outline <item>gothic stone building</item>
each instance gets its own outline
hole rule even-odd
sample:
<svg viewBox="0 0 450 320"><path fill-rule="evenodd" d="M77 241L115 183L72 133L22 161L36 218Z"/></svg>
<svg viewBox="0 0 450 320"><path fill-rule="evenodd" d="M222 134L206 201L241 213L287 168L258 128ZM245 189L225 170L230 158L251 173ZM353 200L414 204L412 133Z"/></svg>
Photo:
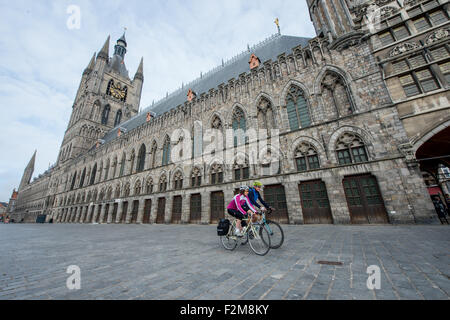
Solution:
<svg viewBox="0 0 450 320"><path fill-rule="evenodd" d="M123 64L128 45L124 36L117 41L113 56L109 56L109 37L98 55L94 56L84 72L57 162L52 168L31 182L35 155L25 170L16 205L15 220L34 221L41 213L58 223L213 223L225 215L225 208L239 186L261 180L264 184L264 197L277 210L273 218L286 224L434 223L436 216L422 172L436 173L438 166L448 165L450 117L448 97L450 77L448 5L446 0L421 1L417 0L393 1L307 0L317 37L310 39L276 34L166 97L138 114L143 81L143 61L132 80Z"/></svg>

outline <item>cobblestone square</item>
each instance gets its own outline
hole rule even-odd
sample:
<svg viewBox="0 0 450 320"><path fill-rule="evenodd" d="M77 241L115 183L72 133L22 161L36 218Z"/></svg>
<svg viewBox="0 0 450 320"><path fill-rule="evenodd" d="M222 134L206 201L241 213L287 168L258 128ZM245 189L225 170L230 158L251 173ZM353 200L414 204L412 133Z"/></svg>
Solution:
<svg viewBox="0 0 450 320"><path fill-rule="evenodd" d="M450 294L450 239L449 226L340 226L336 225L308 226L285 225L286 241L281 249L271 250L265 258L254 255L248 246L241 246L231 253L222 248L214 226L184 225L93 225L80 224L31 225L0 225L0 299L209 299L277 299L295 300L306 299L365 299L427 299L449 300ZM81 270L81 290L70 291L66 286L67 267L77 265ZM372 291L367 288L367 266L376 265L381 269L381 289ZM343 266L321 265L317 261L343 262Z"/></svg>

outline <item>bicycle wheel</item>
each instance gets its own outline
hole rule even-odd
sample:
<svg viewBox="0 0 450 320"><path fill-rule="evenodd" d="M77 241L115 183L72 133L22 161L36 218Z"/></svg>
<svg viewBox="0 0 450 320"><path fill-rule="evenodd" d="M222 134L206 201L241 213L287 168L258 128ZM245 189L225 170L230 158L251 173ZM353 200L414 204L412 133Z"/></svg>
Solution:
<svg viewBox="0 0 450 320"><path fill-rule="evenodd" d="M271 249L277 249L281 247L283 245L284 241L284 232L280 225L276 222L267 219L265 227L269 233L269 234L271 238Z"/></svg>
<svg viewBox="0 0 450 320"><path fill-rule="evenodd" d="M261 226L256 226L258 227L253 226L252 229L249 230L247 235L250 246L254 253L258 255L262 256L266 255L269 251L271 242L269 233L266 228L265 228ZM260 231L256 231L256 235L253 231L257 229Z"/></svg>
<svg viewBox="0 0 450 320"><path fill-rule="evenodd" d="M220 237L220 241L223 247L227 250L232 251L236 249L238 242L236 237L234 234L235 224L235 220L230 226L230 228L228 233L226 236L222 236Z"/></svg>

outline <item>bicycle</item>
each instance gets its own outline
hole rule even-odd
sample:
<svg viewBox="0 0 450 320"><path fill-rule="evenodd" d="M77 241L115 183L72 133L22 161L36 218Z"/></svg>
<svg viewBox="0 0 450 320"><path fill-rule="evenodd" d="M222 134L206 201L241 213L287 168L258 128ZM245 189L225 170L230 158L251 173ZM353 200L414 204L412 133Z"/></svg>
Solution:
<svg viewBox="0 0 450 320"><path fill-rule="evenodd" d="M222 246L227 250L231 251L235 250L238 244L238 239L245 239L245 243L249 243L251 248L254 253L261 256L265 256L269 252L271 248L271 241L269 233L266 228L262 227L259 222L253 223L250 218L241 220L246 222L247 226L242 237L238 237L235 233L236 225L236 219L234 219L230 227L226 236L221 236L220 239Z"/></svg>
<svg viewBox="0 0 450 320"><path fill-rule="evenodd" d="M269 233L271 240L271 244L270 248L273 249L278 249L283 245L284 241L284 232L280 225L280 224L271 220L266 220L266 213L260 211L260 215L262 215L262 218L260 223L266 228ZM273 213L273 209L271 208L270 207L267 211L267 215L269 215ZM242 246L246 244L246 242L242 242Z"/></svg>

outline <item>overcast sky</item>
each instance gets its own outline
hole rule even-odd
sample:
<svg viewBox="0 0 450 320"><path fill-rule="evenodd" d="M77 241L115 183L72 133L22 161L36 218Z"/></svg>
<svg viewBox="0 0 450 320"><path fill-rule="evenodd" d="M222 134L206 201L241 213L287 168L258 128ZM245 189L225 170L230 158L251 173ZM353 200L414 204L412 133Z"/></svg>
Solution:
<svg viewBox="0 0 450 320"><path fill-rule="evenodd" d="M108 35L111 35L111 54L115 42L127 27L128 52L124 61L132 78L135 74L140 58L144 56L144 74L145 78L141 108L145 108L179 87L215 67L246 49L248 44L253 45L276 33L275 17L280 19L282 34L298 36L313 37L314 31L304 0L260 1L216 0L180 1L154 0L64 1L0 0L0 107L1 130L0 139L0 201L8 201L13 188L18 187L24 169L36 149L37 155L34 178L49 168L56 160L82 74L94 52L99 52ZM78 5L81 13L81 29L69 29L66 24L70 16L67 12L69 5Z"/></svg>

